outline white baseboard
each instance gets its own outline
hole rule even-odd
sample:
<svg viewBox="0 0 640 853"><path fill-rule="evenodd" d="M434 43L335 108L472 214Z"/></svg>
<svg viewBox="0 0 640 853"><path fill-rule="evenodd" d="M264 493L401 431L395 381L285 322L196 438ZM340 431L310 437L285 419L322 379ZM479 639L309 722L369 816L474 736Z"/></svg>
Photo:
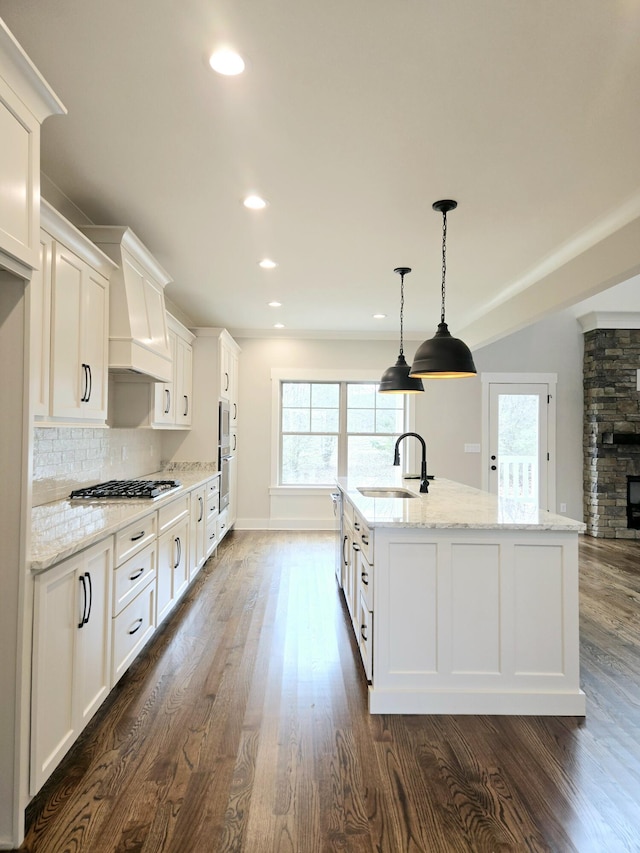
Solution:
<svg viewBox="0 0 640 853"><path fill-rule="evenodd" d="M234 525L236 530L306 530L335 531L339 530L337 521L324 519L280 519L258 518L238 518Z"/></svg>

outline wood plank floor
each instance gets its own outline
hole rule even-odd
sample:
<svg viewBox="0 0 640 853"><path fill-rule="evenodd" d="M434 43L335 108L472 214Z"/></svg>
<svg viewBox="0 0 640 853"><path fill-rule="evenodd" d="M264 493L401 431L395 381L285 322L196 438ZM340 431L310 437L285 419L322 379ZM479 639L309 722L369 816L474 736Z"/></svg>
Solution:
<svg viewBox="0 0 640 853"><path fill-rule="evenodd" d="M377 851L381 853L545 851L611 853L640 850L640 544L586 539L581 544L581 625L582 679L587 698L587 719L529 717L368 715L365 680L333 574L335 535L325 533L237 532L228 535L216 560L210 560L175 614L124 678L29 809L27 836L21 850L37 853L168 853Z"/></svg>

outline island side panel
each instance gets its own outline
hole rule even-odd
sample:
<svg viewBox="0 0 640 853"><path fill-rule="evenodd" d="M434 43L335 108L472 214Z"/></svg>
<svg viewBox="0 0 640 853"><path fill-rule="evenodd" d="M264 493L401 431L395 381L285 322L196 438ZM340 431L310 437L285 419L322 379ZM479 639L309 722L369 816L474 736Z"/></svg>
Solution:
<svg viewBox="0 0 640 853"><path fill-rule="evenodd" d="M391 528L376 528L376 550L373 678L370 690L370 712L377 713L585 714L584 694L579 689L577 533L552 531Z"/></svg>

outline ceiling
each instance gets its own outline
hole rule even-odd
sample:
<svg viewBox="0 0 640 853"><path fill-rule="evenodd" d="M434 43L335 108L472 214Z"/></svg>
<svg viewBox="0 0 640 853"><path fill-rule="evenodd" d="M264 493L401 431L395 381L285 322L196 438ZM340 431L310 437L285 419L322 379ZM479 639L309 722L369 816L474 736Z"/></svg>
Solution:
<svg viewBox="0 0 640 853"><path fill-rule="evenodd" d="M448 216L447 317L451 331L475 347L640 273L640 3L635 0L331 0L312 2L285 0L0 0L0 14L69 111L45 121L42 138L42 172L78 209L75 222L129 225L174 278L166 294L196 325L223 325L237 333L270 334L279 320L289 333L397 337L399 320L399 279L392 270L405 264L414 270L405 280L405 338L430 337L439 321L442 219L430 207L436 199L454 198L460 206ZM221 43L235 47L246 58L246 73L233 79L219 76L208 67L208 54ZM247 211L240 202L250 191L263 195L270 203L264 211ZM265 255L279 263L273 271L257 267Z"/></svg>

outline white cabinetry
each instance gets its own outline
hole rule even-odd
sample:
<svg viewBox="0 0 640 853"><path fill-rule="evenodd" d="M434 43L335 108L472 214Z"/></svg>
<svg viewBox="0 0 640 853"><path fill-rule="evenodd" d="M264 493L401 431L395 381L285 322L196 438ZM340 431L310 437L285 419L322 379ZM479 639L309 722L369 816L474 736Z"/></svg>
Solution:
<svg viewBox="0 0 640 853"><path fill-rule="evenodd" d="M34 635L32 687L31 789L34 794L49 776L108 694L111 686L111 613L113 541L112 537L61 563L35 578L34 605Z"/></svg>
<svg viewBox="0 0 640 853"><path fill-rule="evenodd" d="M113 581L113 605L112 686L118 681L154 633L156 624L156 613L157 523L157 513L153 513L116 533L115 566Z"/></svg>
<svg viewBox="0 0 640 853"><path fill-rule="evenodd" d="M58 421L102 424L106 421L108 380L107 371L109 276L115 265L70 223L43 201L42 205L41 268L35 278L32 294L31 318L36 330L33 336L31 383L36 417Z"/></svg>
<svg viewBox="0 0 640 853"><path fill-rule="evenodd" d="M192 372L192 342L195 336L171 315L167 314L169 341L172 360L172 381L163 383L154 383L153 390L154 397L153 404L152 426L170 428L180 427L191 428L193 403L192 394L193 383Z"/></svg>
<svg viewBox="0 0 640 853"><path fill-rule="evenodd" d="M219 512L219 475L208 481L206 492L206 529L205 552L205 559L208 559L215 550L218 543L218 533L217 520Z"/></svg>
<svg viewBox="0 0 640 853"><path fill-rule="evenodd" d="M373 532L348 499L344 495L342 526L343 533L342 550L343 571L342 576L342 584L346 602L367 678L370 682L373 676L373 566Z"/></svg>
<svg viewBox="0 0 640 853"><path fill-rule="evenodd" d="M159 527L157 581L157 624L159 624L173 608L187 587L189 580L189 538L190 516L190 496L188 492L161 508L158 513Z"/></svg>
<svg viewBox="0 0 640 853"><path fill-rule="evenodd" d="M48 115L66 113L65 108L46 83L0 18L0 139L3 145L0 162L0 267L4 267L24 278L28 278L30 270L38 267L39 205L40 201L40 125Z"/></svg>
<svg viewBox="0 0 640 853"><path fill-rule="evenodd" d="M191 526L190 530L189 573L190 579L196 575L206 561L205 552L207 525L207 489L205 485L191 491Z"/></svg>

